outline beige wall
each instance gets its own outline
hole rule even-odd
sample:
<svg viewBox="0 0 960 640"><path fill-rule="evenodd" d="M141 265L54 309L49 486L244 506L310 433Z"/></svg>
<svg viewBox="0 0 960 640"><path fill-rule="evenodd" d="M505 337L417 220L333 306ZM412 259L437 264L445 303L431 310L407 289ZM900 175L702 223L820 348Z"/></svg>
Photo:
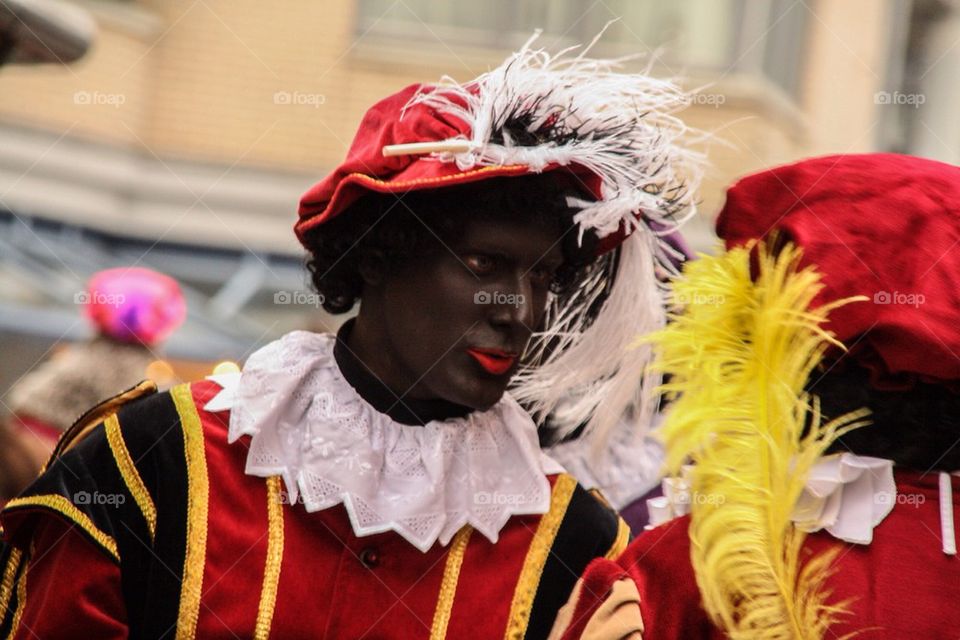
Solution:
<svg viewBox="0 0 960 640"><path fill-rule="evenodd" d="M854 152L873 151L880 119L875 94L885 88L889 50L889 35L894 17L891 11L893 2L873 0L818 0L809 4L816 18L810 25L807 66L804 74L801 106L811 125L807 148L812 154Z"/></svg>
<svg viewBox="0 0 960 640"><path fill-rule="evenodd" d="M341 159L365 108L384 95L414 81L436 79L444 70L461 80L481 72L504 53L468 51L452 43L436 43L404 52L388 49L371 39L354 37L355 3L348 0L296 1L279 4L244 0L146 0L134 4L89 0L79 3L93 11L102 28L97 44L85 59L70 68L4 68L0 74L0 119L50 130L55 136L85 137L141 149L146 155L210 163L227 168L236 165L279 169L317 178ZM877 109L872 95L883 86L891 5L883 0L810 0L809 40L798 105L760 79L731 75L720 78L709 90L724 95L723 105L697 105L687 114L691 124L723 140L711 146L712 165L703 194L703 209L709 217L722 203L724 186L740 174L814 153L860 151L872 148ZM693 227L697 245L708 243L705 219Z"/></svg>

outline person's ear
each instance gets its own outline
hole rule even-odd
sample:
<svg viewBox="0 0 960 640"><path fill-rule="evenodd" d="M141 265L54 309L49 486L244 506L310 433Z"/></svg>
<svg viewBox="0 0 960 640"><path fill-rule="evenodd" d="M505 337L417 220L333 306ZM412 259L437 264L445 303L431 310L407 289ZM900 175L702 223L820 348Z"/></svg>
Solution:
<svg viewBox="0 0 960 640"><path fill-rule="evenodd" d="M386 257L382 251L378 249L371 249L364 252L360 260L358 269L361 277L366 286L375 287L379 286L384 281L387 271L388 266Z"/></svg>

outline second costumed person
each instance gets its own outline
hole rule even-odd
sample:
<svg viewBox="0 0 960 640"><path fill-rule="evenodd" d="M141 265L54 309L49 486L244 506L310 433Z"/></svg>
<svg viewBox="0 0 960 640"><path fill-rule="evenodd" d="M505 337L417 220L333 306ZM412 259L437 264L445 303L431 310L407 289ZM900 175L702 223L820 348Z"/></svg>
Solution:
<svg viewBox="0 0 960 640"><path fill-rule="evenodd" d="M750 175L731 187L716 227L727 251L688 263L674 287L675 300L685 302L668 327L656 336L660 368L672 377L664 389L673 399L663 430L671 472L663 508L675 515L638 537L617 561L594 560L550 637L680 639L697 638L948 638L960 634L960 567L955 534L960 522L960 430L957 385L960 380L960 307L955 289L960 273L960 167L892 153L816 158Z"/></svg>

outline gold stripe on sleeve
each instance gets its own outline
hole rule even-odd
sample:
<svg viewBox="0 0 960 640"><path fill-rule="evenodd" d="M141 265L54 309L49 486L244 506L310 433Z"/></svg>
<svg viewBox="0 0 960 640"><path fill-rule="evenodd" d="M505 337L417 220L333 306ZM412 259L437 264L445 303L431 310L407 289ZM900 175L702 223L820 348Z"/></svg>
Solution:
<svg viewBox="0 0 960 640"><path fill-rule="evenodd" d="M3 619L6 613L16 585L15 580L17 571L19 567L22 553L19 549L12 548L4 569L2 579L0 579L0 620Z"/></svg>
<svg viewBox="0 0 960 640"><path fill-rule="evenodd" d="M174 386L170 392L180 418L183 433L188 487L186 548L176 633L177 640L195 638L199 613L206 556L209 490L202 424L192 396L190 384Z"/></svg>
<svg viewBox="0 0 960 640"><path fill-rule="evenodd" d="M121 432L120 425L116 414L112 414L105 419L105 429L108 442L114 458L124 482L137 504L147 524L151 542L155 540L157 513L153 500L142 479L127 448Z"/></svg>
<svg viewBox="0 0 960 640"><path fill-rule="evenodd" d="M576 487L576 480L568 474L560 474L553 487L550 510L542 516L525 559L511 605L505 637L510 640L524 638L532 611L534 600L545 564Z"/></svg>
<svg viewBox="0 0 960 640"><path fill-rule="evenodd" d="M629 544L630 534L630 530L628 525L622 518L618 517L618 532L614 542L604 557L610 560L614 560L620 556Z"/></svg>
<svg viewBox="0 0 960 640"><path fill-rule="evenodd" d="M11 624L7 640L14 638L18 630L25 606L26 596L26 587L27 575L29 571L29 566L24 566L17 581L16 589L17 593L17 606ZM34 550L32 543L26 561L28 564Z"/></svg>

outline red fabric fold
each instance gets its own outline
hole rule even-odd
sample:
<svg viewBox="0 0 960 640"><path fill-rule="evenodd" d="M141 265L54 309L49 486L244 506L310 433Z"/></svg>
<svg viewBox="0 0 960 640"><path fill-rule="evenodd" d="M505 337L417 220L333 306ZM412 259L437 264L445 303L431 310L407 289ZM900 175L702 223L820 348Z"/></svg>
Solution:
<svg viewBox="0 0 960 640"><path fill-rule="evenodd" d="M820 157L768 170L741 179L729 189L725 205L717 221L717 232L729 248L781 231L803 249L803 263L815 265L823 276L824 287L815 302L824 303L862 294L869 301L851 303L832 312L828 326L848 347L857 341L858 353L865 354L861 363L871 369L879 386L888 377L892 386L902 386L903 373L939 381L960 380L960 300L955 281L960 271L960 168L935 161L896 154L869 154Z"/></svg>

